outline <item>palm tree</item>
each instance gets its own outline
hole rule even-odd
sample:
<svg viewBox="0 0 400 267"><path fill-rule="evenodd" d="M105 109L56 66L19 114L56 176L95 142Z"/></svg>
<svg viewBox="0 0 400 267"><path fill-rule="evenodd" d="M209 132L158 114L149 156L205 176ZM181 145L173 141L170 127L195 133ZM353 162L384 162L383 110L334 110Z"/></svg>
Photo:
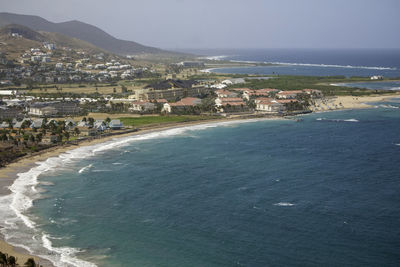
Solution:
<svg viewBox="0 0 400 267"><path fill-rule="evenodd" d="M69 141L70 136L69 132L64 132L64 136L68 142L68 139Z"/></svg>
<svg viewBox="0 0 400 267"><path fill-rule="evenodd" d="M17 261L15 257L13 256L9 256L7 260L8 261L8 265L12 267L15 267L16 265L16 261Z"/></svg>
<svg viewBox="0 0 400 267"><path fill-rule="evenodd" d="M4 266L2 267L6 266L7 262L7 255L2 253L1 251L0 253L0 262L1 266Z"/></svg>
<svg viewBox="0 0 400 267"><path fill-rule="evenodd" d="M27 267L36 267L36 264L33 258L29 258L25 263L24 266Z"/></svg>
<svg viewBox="0 0 400 267"><path fill-rule="evenodd" d="M89 124L89 126L91 127L95 126L94 125L95 120L91 117L88 118Z"/></svg>

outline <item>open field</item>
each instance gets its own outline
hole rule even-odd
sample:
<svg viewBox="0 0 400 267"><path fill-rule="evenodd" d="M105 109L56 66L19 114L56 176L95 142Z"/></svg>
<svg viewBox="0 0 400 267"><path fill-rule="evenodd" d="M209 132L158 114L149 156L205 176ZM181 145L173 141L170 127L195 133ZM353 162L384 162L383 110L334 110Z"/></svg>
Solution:
<svg viewBox="0 0 400 267"><path fill-rule="evenodd" d="M155 124L174 123L197 121L211 119L215 119L215 117L209 116L184 115L180 115L182 116L152 116L130 117L120 117L121 122L126 126L135 126L133 127L146 126Z"/></svg>

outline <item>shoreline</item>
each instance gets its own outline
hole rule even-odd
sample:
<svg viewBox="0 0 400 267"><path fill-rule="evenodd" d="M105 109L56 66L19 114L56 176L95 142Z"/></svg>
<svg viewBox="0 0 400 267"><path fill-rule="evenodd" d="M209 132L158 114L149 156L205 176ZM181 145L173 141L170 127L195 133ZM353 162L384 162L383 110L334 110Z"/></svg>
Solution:
<svg viewBox="0 0 400 267"><path fill-rule="evenodd" d="M274 120L285 119L282 117L265 117L243 118L235 117L230 119L226 118L209 120L204 120L179 123L174 123L163 125L153 125L148 127L144 127L138 131L108 136L96 139L85 140L75 145L71 144L53 147L49 149L38 152L33 155L27 155L16 160L8 164L4 167L0 169L0 197L9 196L12 192L9 188L15 181L18 177L18 174L25 173L37 166L37 162L45 162L48 158L57 157L66 152L84 147L88 147L108 142L113 140L117 141L127 137L131 137L155 133L169 130L201 125L228 123L240 123L241 121ZM50 266L51 267L55 266L50 260L31 254L28 250L16 245L7 242L2 234L0 234L0 252L15 256L18 260L18 263L22 266L28 258L34 258L35 262L38 263L44 267Z"/></svg>
<svg viewBox="0 0 400 267"><path fill-rule="evenodd" d="M12 193L8 187L11 186L18 177L17 175L28 171L37 165L36 162L40 162L52 157L57 157L63 153L82 147L92 146L114 140L120 140L123 138L136 136L173 129L182 128L193 126L211 124L218 124L228 122L232 122L264 120L274 120L285 119L285 117L257 117L239 116L237 117L205 120L157 125L144 126L139 130L135 132L123 133L89 140L85 140L75 145L71 144L53 147L49 149L41 151L33 155L29 155L22 157L0 169L0 197L8 195ZM368 96L359 97L347 96L339 96L329 99L332 103L343 104L336 109L319 110L325 112L338 110L355 109L372 108L373 106L365 103L372 102L383 102L389 99L400 97L400 92L390 95ZM0 251L17 257L18 261L21 265L29 258L33 258L43 266L55 266L49 260L32 255L25 249L11 245L5 241L4 236L0 235Z"/></svg>

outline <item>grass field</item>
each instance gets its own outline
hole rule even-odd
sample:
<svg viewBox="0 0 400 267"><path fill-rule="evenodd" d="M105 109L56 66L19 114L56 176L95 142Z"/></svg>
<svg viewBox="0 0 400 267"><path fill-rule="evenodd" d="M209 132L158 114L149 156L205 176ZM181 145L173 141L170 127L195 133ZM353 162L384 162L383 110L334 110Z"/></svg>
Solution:
<svg viewBox="0 0 400 267"><path fill-rule="evenodd" d="M216 117L204 116L187 115L184 115L180 116L155 116L133 117L123 117L119 118L124 125L125 126L132 126L136 127L145 126L156 124L173 123L196 121L211 119L215 118Z"/></svg>

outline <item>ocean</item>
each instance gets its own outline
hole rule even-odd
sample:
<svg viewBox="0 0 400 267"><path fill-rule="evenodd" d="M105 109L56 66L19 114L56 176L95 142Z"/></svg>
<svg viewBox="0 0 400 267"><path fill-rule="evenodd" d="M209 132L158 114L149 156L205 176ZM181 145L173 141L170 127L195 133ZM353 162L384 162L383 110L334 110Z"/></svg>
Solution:
<svg viewBox="0 0 400 267"><path fill-rule="evenodd" d="M3 197L1 204L11 200L15 211L22 212L18 218L10 210L2 221L2 231L13 244L22 243L35 253L51 259L60 266L185 266L397 266L400 260L400 194L400 163L400 99L386 103L378 103L374 109L339 111L306 115L299 120L253 120L192 126L119 139L90 147L83 147L39 164L37 168L21 176L13 186L14 194L11 199ZM24 211L27 199L35 199L32 207ZM39 185L35 178L40 174Z"/></svg>
<svg viewBox="0 0 400 267"><path fill-rule="evenodd" d="M376 103L375 108L317 113L281 120L257 120L235 121L184 127L117 139L92 146L79 148L41 162L18 178L11 187L12 195L0 196L0 230L8 242L25 248L33 254L49 259L57 266L398 266L400 259L400 163L400 98L384 103ZM324 59L310 60L317 55L310 55L303 61L287 58L286 62L348 66L361 66L369 68L334 67L349 76L355 68L359 72L370 71L381 75L379 68L399 69L395 54L387 55L370 62L363 56L351 63L345 55L340 61ZM318 75L324 66L309 67ZM233 60L251 60L247 54ZM270 61L286 61L283 56ZM259 61L267 59L259 56Z"/></svg>
<svg viewBox="0 0 400 267"><path fill-rule="evenodd" d="M243 49L239 50L184 50L184 52L192 53L202 55L209 59L228 60L239 62L247 62L270 63L275 64L271 66L244 67L226 68L220 68L210 69L210 71L218 73L247 74L272 75L290 75L313 76L335 76L358 77L368 77L376 75L393 78L394 77L400 77L400 49L254 49L250 50Z"/></svg>

